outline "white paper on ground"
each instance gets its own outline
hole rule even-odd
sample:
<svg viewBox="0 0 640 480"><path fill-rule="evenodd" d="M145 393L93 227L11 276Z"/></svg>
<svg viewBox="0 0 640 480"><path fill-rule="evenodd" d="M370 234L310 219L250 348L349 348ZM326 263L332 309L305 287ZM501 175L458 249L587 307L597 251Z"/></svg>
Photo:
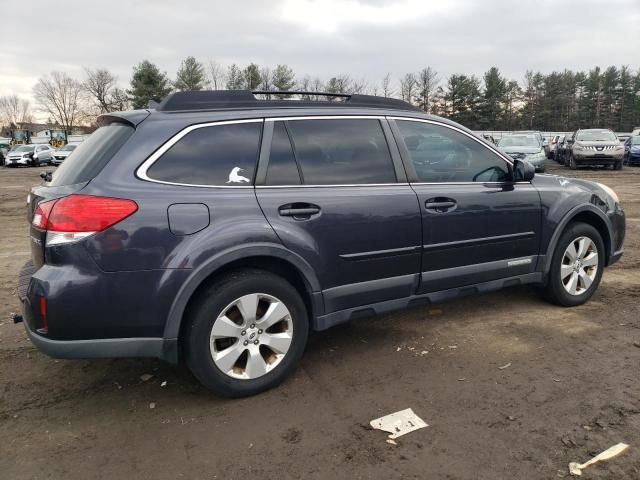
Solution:
<svg viewBox="0 0 640 480"><path fill-rule="evenodd" d="M429 426L425 422L416 415L411 408L409 408L373 420L369 423L373 428L385 431L391 433L387 438L394 439L411 432Z"/></svg>
<svg viewBox="0 0 640 480"><path fill-rule="evenodd" d="M588 461L582 464L578 464L577 462L573 462L569 463L569 471L571 475L581 476L582 470L591 465L600 461L608 460L620 454L626 450L630 445L623 443L619 443L615 445L597 455Z"/></svg>

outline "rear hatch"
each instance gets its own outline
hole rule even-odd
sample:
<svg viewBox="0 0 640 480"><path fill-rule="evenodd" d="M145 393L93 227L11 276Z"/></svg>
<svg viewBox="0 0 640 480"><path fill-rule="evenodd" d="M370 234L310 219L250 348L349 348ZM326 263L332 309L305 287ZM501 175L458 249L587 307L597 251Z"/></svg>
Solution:
<svg viewBox="0 0 640 480"><path fill-rule="evenodd" d="M34 222L34 218L39 205L80 192L105 166L130 137L135 130L133 126L127 123L116 122L99 128L86 140L79 145L74 151L74 155L70 156L53 174L52 180L40 186L33 187L27 199L28 207L28 219L30 223L30 240L33 264L37 271L46 261L45 252L47 236L47 231L35 228L34 223L38 223L38 219Z"/></svg>

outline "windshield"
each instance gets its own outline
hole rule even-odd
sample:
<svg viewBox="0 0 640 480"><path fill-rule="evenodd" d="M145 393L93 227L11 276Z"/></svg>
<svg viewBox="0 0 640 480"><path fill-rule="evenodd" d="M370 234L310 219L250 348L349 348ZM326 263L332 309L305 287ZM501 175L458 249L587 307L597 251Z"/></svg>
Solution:
<svg viewBox="0 0 640 480"><path fill-rule="evenodd" d="M581 141L617 141L617 138L615 134L609 130L586 130L578 133L576 140Z"/></svg>
<svg viewBox="0 0 640 480"><path fill-rule="evenodd" d="M33 152L35 147L31 145L32 146L22 146L18 147L13 151L16 152Z"/></svg>
<svg viewBox="0 0 640 480"><path fill-rule="evenodd" d="M513 147L518 146L535 147L539 147L539 141L535 136L531 135L509 135L511 136L506 136L500 139L497 146L504 147Z"/></svg>
<svg viewBox="0 0 640 480"><path fill-rule="evenodd" d="M76 147L76 145L67 145L60 149L60 151L73 151Z"/></svg>
<svg viewBox="0 0 640 480"><path fill-rule="evenodd" d="M635 136L631 138L631 145L640 145L640 136Z"/></svg>

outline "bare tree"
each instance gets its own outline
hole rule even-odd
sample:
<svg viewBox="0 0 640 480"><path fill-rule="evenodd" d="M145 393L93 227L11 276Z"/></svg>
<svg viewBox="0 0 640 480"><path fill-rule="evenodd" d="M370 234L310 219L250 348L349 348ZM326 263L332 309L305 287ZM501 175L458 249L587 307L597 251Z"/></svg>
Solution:
<svg viewBox="0 0 640 480"><path fill-rule="evenodd" d="M259 86L261 90L267 91L271 90L273 87L272 79L273 81L273 75L270 67L262 67L260 70L260 82Z"/></svg>
<svg viewBox="0 0 640 480"><path fill-rule="evenodd" d="M429 113L430 111L431 100L433 96L439 80L437 72L431 67L425 67L417 74L416 81L417 92L416 97L418 106Z"/></svg>
<svg viewBox="0 0 640 480"><path fill-rule="evenodd" d="M359 80L354 80L351 85L351 87L349 93L358 94L366 94L368 90L369 86L367 81L365 81L367 80L363 78Z"/></svg>
<svg viewBox="0 0 640 480"><path fill-rule="evenodd" d="M401 89L401 96L402 100L412 103L413 97L414 99L417 83L415 74L411 73L407 73L404 77L400 79Z"/></svg>
<svg viewBox="0 0 640 480"><path fill-rule="evenodd" d="M207 67L207 82L210 89L215 90L221 90L225 88L227 78L226 74L225 69L221 64L214 60L209 60Z"/></svg>
<svg viewBox="0 0 640 480"><path fill-rule="evenodd" d="M99 69L93 70L85 68L86 79L83 85L86 92L90 98L93 105L98 114L106 113L118 109L114 107L114 92L117 88L117 77L105 69Z"/></svg>
<svg viewBox="0 0 640 480"><path fill-rule="evenodd" d="M82 83L72 78L65 73L53 71L50 75L43 75L38 81L33 90L35 98L39 105L41 110L51 116L54 121L58 123L67 131L71 131L72 127L79 123L83 114L82 95L84 88Z"/></svg>
<svg viewBox="0 0 640 480"><path fill-rule="evenodd" d="M25 124L32 123L33 118L31 112L30 102L24 99L20 99L17 95L8 95L10 96L0 97L0 121L5 125L9 126L13 125L19 127Z"/></svg>
<svg viewBox="0 0 640 480"><path fill-rule="evenodd" d="M111 94L111 103L112 111L122 111L130 109L130 100L126 90L115 86Z"/></svg>
<svg viewBox="0 0 640 480"><path fill-rule="evenodd" d="M388 73L383 78L381 84L382 95L385 97L391 97L395 94L394 93L391 87L391 75L392 74Z"/></svg>
<svg viewBox="0 0 640 480"><path fill-rule="evenodd" d="M320 92L324 91L326 87L325 86L324 82L319 77L315 77L311 80L310 87L310 91L313 92Z"/></svg>

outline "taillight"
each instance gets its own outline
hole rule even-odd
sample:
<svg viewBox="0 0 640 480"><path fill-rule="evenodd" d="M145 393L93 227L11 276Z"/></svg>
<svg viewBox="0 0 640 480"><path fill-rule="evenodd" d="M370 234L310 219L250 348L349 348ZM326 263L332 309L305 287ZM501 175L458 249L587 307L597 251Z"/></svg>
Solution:
<svg viewBox="0 0 640 480"><path fill-rule="evenodd" d="M45 296L39 296L39 302L40 324L40 328L37 329L38 332L42 334L47 334L48 332L47 302Z"/></svg>
<svg viewBox="0 0 640 480"><path fill-rule="evenodd" d="M134 201L126 199L80 195L72 195L59 199L40 203L36 209L32 223L35 228L47 231L47 246L74 242L93 234L100 232L123 220L137 211L138 207Z"/></svg>

